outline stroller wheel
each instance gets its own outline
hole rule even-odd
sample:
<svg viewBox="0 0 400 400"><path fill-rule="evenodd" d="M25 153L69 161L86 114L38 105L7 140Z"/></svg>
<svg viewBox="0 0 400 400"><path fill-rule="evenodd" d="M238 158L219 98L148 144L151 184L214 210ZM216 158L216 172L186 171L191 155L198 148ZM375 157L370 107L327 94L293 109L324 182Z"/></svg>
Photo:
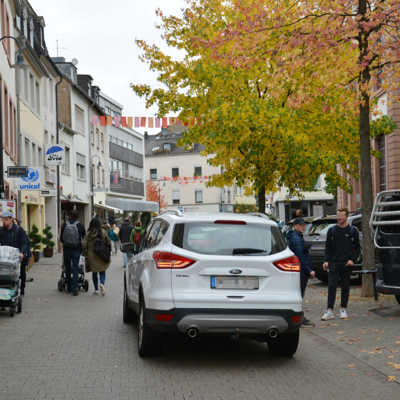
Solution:
<svg viewBox="0 0 400 400"><path fill-rule="evenodd" d="M58 291L62 292L64 288L62 287L64 286L62 280L59 280L57 285L58 289Z"/></svg>
<svg viewBox="0 0 400 400"><path fill-rule="evenodd" d="M83 288L85 292L88 292L89 288L89 284L88 280L85 279L83 283Z"/></svg>
<svg viewBox="0 0 400 400"><path fill-rule="evenodd" d="M22 298L20 295L19 298L17 306L17 313L21 313L22 311Z"/></svg>

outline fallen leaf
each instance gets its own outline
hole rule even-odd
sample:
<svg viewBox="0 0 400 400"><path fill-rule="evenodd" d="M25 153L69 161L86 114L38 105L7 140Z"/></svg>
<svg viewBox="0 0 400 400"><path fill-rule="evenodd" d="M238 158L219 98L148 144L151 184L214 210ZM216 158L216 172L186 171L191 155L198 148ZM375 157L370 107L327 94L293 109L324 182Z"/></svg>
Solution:
<svg viewBox="0 0 400 400"><path fill-rule="evenodd" d="M348 364L348 368L355 368L356 367L355 364Z"/></svg>
<svg viewBox="0 0 400 400"><path fill-rule="evenodd" d="M388 376L387 379L388 382L397 382L397 380L396 376Z"/></svg>

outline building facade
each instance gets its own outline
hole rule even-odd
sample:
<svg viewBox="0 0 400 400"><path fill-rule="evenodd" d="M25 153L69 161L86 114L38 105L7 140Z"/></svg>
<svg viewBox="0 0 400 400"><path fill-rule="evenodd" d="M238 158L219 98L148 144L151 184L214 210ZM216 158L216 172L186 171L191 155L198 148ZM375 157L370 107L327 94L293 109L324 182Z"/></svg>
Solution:
<svg viewBox="0 0 400 400"><path fill-rule="evenodd" d="M156 135L145 135L146 153L146 179L154 182L157 186L159 192L166 200L168 209L181 209L196 212L233 212L234 194L231 187L208 187L207 184L212 176L221 173L221 168L209 165L206 158L200 154L202 148L198 144L186 149L178 146L177 142L180 138L185 128L181 126L171 126L162 130Z"/></svg>
<svg viewBox="0 0 400 400"><path fill-rule="evenodd" d="M144 151L144 139L142 134L126 127L123 127L114 121L112 124L106 126L106 137L108 141L109 159L108 163L109 171L108 189L105 201L111 204L116 204L115 201L119 199L129 200L139 200L143 201L145 198ZM100 93L99 98L99 104L103 111L104 115L120 118L122 114L123 106L104 93Z"/></svg>

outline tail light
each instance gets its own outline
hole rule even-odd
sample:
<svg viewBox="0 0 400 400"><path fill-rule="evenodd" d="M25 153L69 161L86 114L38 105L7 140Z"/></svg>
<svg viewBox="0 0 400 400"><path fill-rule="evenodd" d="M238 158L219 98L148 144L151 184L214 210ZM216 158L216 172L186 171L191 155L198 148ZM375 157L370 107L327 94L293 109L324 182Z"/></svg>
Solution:
<svg viewBox="0 0 400 400"><path fill-rule="evenodd" d="M221 224L238 225L244 225L248 224L244 221L238 220L217 220L213 222L216 224Z"/></svg>
<svg viewBox="0 0 400 400"><path fill-rule="evenodd" d="M155 261L158 269L181 269L186 268L196 262L196 260L189 259L189 258L178 255L168 252L157 251L153 253L153 258Z"/></svg>
<svg viewBox="0 0 400 400"><path fill-rule="evenodd" d="M283 271L290 272L300 272L300 263L299 259L295 256L291 256L281 260L274 262L274 266Z"/></svg>

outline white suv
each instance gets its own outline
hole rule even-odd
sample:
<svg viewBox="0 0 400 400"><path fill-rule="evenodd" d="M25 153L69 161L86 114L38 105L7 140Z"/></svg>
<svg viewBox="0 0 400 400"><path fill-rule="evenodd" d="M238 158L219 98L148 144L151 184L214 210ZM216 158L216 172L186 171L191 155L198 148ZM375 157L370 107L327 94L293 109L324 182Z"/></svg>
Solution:
<svg viewBox="0 0 400 400"><path fill-rule="evenodd" d="M211 214L205 213L183 215L179 212L167 212L154 219L145 234L138 253L132 257L125 272L124 283L123 319L126 324L138 320L138 349L140 357L154 355L161 352L160 334L165 333L182 333L193 339L203 334L220 334L249 336L268 343L270 352L277 355L292 356L297 350L299 339L299 330L303 317L299 275L300 267L298 260L289 249L276 223L257 216L223 213Z"/></svg>

